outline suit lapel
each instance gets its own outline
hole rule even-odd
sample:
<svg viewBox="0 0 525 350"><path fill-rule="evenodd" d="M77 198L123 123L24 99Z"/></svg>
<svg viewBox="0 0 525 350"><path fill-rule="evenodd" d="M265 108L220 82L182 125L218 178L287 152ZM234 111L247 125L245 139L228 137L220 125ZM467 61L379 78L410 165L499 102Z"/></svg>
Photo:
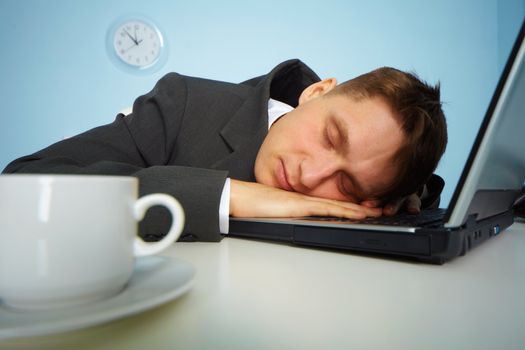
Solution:
<svg viewBox="0 0 525 350"><path fill-rule="evenodd" d="M230 154L213 164L213 168L220 169L229 170L230 177L242 180L251 181L255 180L253 169L257 153L267 133L268 126L268 118L267 103L269 96L269 89L265 89L265 85L254 87L255 91L240 107L227 125L220 131L220 135L228 146L232 151Z"/></svg>

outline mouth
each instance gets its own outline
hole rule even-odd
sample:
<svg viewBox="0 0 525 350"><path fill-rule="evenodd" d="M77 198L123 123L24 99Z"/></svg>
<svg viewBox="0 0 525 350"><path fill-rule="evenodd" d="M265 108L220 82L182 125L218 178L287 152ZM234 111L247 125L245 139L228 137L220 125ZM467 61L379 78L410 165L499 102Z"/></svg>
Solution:
<svg viewBox="0 0 525 350"><path fill-rule="evenodd" d="M287 175L286 168L282 159L279 159L275 173L275 177L278 183L278 185L281 189L294 192L293 188L288 181L288 177Z"/></svg>

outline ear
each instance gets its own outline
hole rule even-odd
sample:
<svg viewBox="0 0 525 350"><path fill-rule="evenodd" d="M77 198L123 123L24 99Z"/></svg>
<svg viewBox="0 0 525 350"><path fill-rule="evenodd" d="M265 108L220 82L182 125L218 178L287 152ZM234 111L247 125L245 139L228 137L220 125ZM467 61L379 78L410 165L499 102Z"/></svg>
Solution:
<svg viewBox="0 0 525 350"><path fill-rule="evenodd" d="M334 78L328 78L312 84L303 90L299 98L299 104L306 102L314 98L321 96L325 94L334 88L337 84L337 80Z"/></svg>

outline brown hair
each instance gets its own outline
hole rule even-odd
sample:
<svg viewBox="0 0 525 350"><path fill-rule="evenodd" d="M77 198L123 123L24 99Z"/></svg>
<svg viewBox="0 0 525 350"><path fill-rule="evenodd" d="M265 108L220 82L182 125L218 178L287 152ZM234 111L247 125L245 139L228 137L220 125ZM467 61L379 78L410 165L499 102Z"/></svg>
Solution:
<svg viewBox="0 0 525 350"><path fill-rule="evenodd" d="M406 141L396 155L394 161L398 166L398 174L395 181L383 195L383 199L388 200L408 195L416 192L425 184L435 169L446 148L447 140L447 130L445 117L441 107L440 96L440 83L432 86L421 80L416 74L404 72L390 67L383 67L349 80L337 86L331 92L346 94L357 100L364 98L377 97L384 98L393 110L406 136Z"/></svg>

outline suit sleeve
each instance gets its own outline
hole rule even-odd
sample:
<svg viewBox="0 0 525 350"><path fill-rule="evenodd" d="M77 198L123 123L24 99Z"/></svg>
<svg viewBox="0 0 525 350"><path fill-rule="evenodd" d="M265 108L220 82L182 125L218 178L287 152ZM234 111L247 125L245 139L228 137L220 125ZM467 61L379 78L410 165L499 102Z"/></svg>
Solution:
<svg viewBox="0 0 525 350"><path fill-rule="evenodd" d="M95 128L79 135L59 142L31 155L17 159L6 167L4 173L30 173L134 176L138 178L140 195L159 192L171 194L179 200L184 208L186 216L186 224L180 240L220 241L218 212L221 193L228 173L223 171L195 168L170 163L171 156L177 151L176 147L178 134L183 121L187 94L184 78L172 72L160 80L151 92L138 98L133 105L133 113L127 116L121 114L110 124ZM166 233L171 219L166 209L156 207L149 210L145 218L140 225L140 233L147 240L156 240Z"/></svg>

